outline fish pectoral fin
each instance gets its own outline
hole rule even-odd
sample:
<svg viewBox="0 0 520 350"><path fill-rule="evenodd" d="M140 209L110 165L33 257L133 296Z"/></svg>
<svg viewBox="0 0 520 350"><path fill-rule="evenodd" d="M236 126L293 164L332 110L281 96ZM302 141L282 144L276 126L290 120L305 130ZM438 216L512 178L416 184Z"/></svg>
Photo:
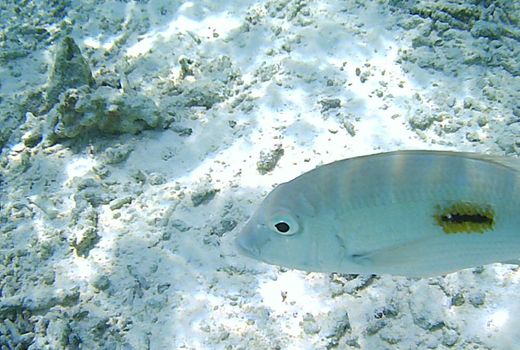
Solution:
<svg viewBox="0 0 520 350"><path fill-rule="evenodd" d="M439 258L429 250L432 242L436 240L431 237L424 238L392 246L385 247L369 252L351 255L350 260L354 263L375 274L389 274L410 277L429 277L446 273L451 272L444 267L440 267L438 263Z"/></svg>
<svg viewBox="0 0 520 350"><path fill-rule="evenodd" d="M431 237L426 237L424 238L410 241L388 246L385 246L378 249L361 253L355 253L350 256L351 260L357 264L365 266L369 264L386 263L404 263L406 261L410 260L410 256L417 255L415 252L424 248L431 241Z"/></svg>
<svg viewBox="0 0 520 350"><path fill-rule="evenodd" d="M369 266L373 263L372 262L370 258L370 253L366 254L354 254L350 255L350 260L352 260L355 264L363 266Z"/></svg>
<svg viewBox="0 0 520 350"><path fill-rule="evenodd" d="M366 268L371 268L375 271L379 271L379 272L388 269L393 269L397 266L402 266L406 264L414 263L407 257L402 255L400 252L404 246L396 246L388 247L374 251L361 254L353 254L350 256L350 260L357 265L362 266Z"/></svg>

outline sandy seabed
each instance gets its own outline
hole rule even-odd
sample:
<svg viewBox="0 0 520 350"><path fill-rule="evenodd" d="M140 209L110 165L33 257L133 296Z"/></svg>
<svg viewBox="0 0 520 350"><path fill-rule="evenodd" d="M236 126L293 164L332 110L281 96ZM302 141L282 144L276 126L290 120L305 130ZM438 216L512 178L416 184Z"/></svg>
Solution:
<svg viewBox="0 0 520 350"><path fill-rule="evenodd" d="M496 264L429 279L308 273L271 266L238 255L233 239L272 187L324 163L353 156L397 149L445 149L515 156L520 155L520 1L323 1L301 0L240 1L57 1L7 1L0 5L0 187L0 349L512 349L520 343L520 273L516 265Z"/></svg>

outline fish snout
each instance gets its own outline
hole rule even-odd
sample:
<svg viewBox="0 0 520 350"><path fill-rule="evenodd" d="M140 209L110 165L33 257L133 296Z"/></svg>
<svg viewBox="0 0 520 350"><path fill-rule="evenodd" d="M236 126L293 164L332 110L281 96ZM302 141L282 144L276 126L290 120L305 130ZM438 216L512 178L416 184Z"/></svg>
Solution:
<svg viewBox="0 0 520 350"><path fill-rule="evenodd" d="M235 245L238 251L242 254L251 258L259 260L263 260L262 253L263 247L267 244L269 240L268 236L264 230L265 228L262 224L258 224L254 225L248 224L238 235L235 240Z"/></svg>
<svg viewBox="0 0 520 350"><path fill-rule="evenodd" d="M257 259L257 255L256 255L250 250L250 246L247 242L248 240L246 236L242 234L240 234L235 240L235 247L238 252L242 255L252 258Z"/></svg>

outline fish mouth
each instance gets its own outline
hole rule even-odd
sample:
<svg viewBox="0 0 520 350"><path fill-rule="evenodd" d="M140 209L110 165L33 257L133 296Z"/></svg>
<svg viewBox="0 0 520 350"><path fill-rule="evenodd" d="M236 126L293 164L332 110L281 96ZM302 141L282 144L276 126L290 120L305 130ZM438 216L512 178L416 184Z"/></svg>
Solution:
<svg viewBox="0 0 520 350"><path fill-rule="evenodd" d="M243 236L240 236L235 239L235 247L238 252L242 255L246 256L250 258L257 259L257 255L254 254L250 249L246 248Z"/></svg>
<svg viewBox="0 0 520 350"><path fill-rule="evenodd" d="M240 234L235 240L235 246L238 251L243 255L253 259L258 260L265 261L265 257L262 256L263 247L268 243L270 239L265 237L260 239L259 237L253 235L245 234Z"/></svg>

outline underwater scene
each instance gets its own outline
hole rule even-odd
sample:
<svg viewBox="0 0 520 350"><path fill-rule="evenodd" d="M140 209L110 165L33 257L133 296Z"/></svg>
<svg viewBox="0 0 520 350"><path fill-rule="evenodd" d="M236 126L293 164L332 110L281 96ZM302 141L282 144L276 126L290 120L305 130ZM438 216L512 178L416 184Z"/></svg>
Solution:
<svg viewBox="0 0 520 350"><path fill-rule="evenodd" d="M370 349L520 349L520 81L520 0L244 0L238 1L192 0L5 0L0 5L0 350L120 349L124 350L215 349Z"/></svg>

